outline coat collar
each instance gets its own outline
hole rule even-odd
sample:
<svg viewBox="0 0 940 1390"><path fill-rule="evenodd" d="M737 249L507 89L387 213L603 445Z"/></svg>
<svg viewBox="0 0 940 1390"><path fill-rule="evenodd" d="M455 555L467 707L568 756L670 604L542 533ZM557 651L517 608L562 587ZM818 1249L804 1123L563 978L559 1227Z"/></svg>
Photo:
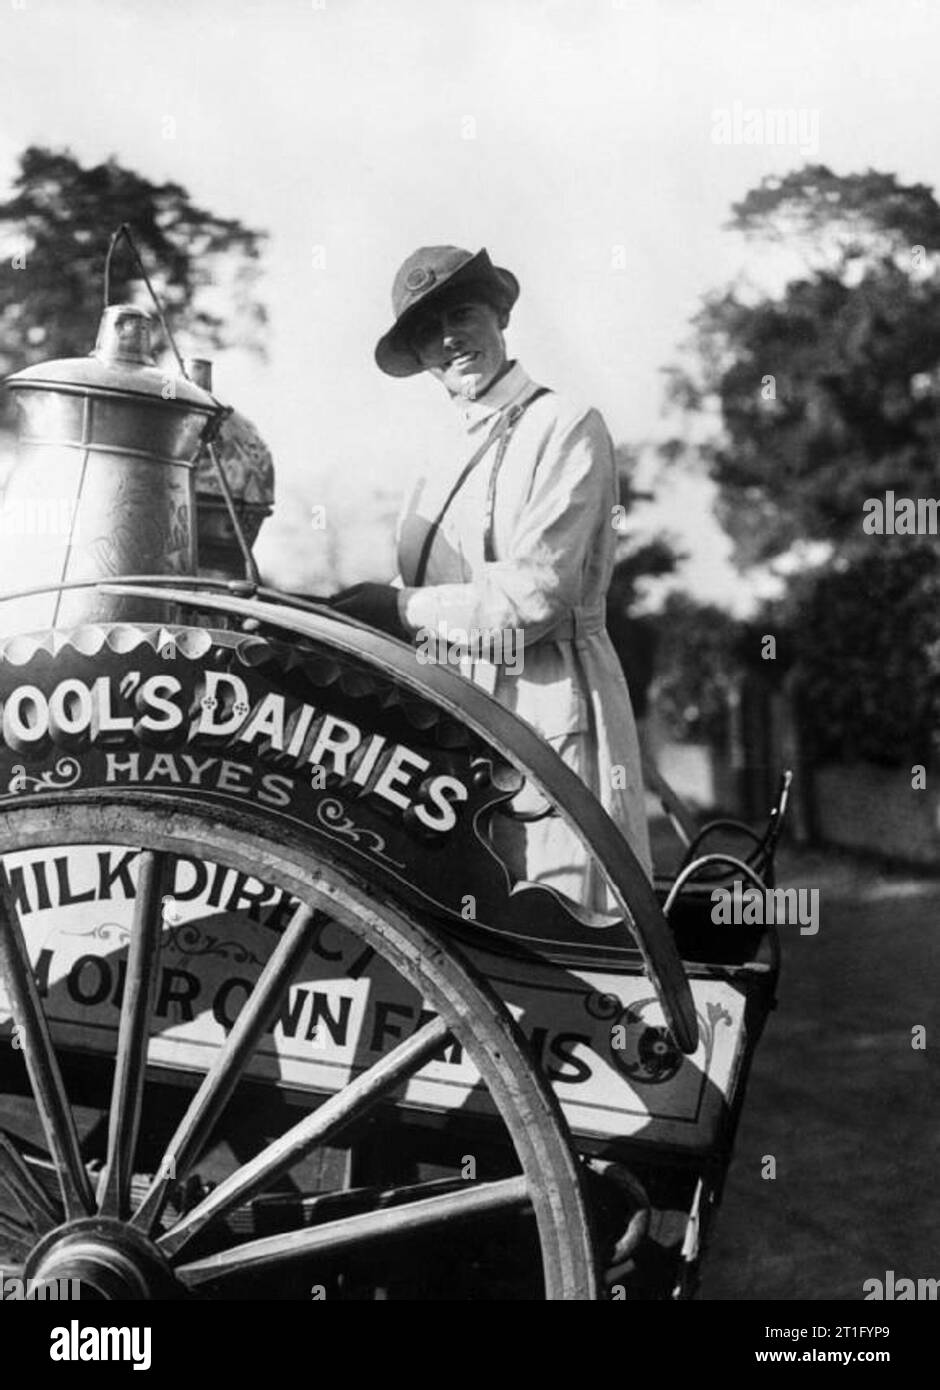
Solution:
<svg viewBox="0 0 940 1390"><path fill-rule="evenodd" d="M480 397L474 400L454 398L459 419L467 433L472 432L492 421L498 413L514 403L534 384L520 363L516 360L507 373L502 377Z"/></svg>

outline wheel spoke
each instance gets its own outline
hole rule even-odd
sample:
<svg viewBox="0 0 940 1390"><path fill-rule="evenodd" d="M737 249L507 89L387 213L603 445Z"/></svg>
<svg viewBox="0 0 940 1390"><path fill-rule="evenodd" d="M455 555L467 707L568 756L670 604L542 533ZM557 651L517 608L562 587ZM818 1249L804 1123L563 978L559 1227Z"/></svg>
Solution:
<svg viewBox="0 0 940 1390"><path fill-rule="evenodd" d="M52 1201L6 1133L0 1130L0 1185L10 1193L29 1219L34 1231L41 1234L59 1224L60 1217Z"/></svg>
<svg viewBox="0 0 940 1390"><path fill-rule="evenodd" d="M77 1134L38 990L30 965L22 929L5 868L0 864L0 976L8 993L14 1020L20 1031L24 1059L51 1157L56 1166L66 1217L90 1216L94 1209L94 1200L89 1180L82 1161Z"/></svg>
<svg viewBox="0 0 940 1390"><path fill-rule="evenodd" d="M273 1016L306 951L314 909L302 905L294 914L235 1021L225 1043L199 1087L166 1150L158 1172L132 1220L132 1224L148 1232L153 1229L161 1214L174 1181L182 1179L205 1143L238 1081L243 1068Z"/></svg>
<svg viewBox="0 0 940 1390"><path fill-rule="evenodd" d="M380 1236L424 1227L431 1243L450 1219L494 1210L493 1220L531 1211L546 1299L590 1299L598 1297L596 1254L580 1169L557 1099L529 1057L517 1024L492 985L438 928L368 889L355 872L319 852L324 846L304 833L273 837L268 811L246 799L236 813L174 797L170 815L167 796L153 788L50 792L0 809L0 856L53 847L58 857L74 846L133 846L172 856L189 856L275 887L296 902L313 904L363 944L356 971L375 954L431 1009L434 1022L385 1057L349 1058L350 1085L334 1096L307 1097L303 1121L269 1145L268 1106L259 1093L257 1115L246 1094L248 1115L231 1113L236 1171L204 1199L194 1173L234 1106L240 1088L230 1091L231 1077L246 1075L241 1056L251 1014L212 1052L212 1084L204 1074L193 1076L193 1090L174 1115L171 1158L185 1159L184 1187L172 1211L144 1229L125 1214L116 1219L96 1212L89 1180L52 1041L59 1025L46 1017L10 883L3 878L0 899L0 984L26 1064L22 1076L14 1056L11 1080L18 1091L27 1074L41 1124L38 1146L11 1134L12 1142L55 1208L65 1198L58 1225L86 1215L90 1253L84 1250L86 1231L74 1233L81 1251L71 1251L67 1237L56 1268L89 1258L110 1289L115 1258L147 1266L148 1286L163 1291L164 1261L150 1262L155 1249L174 1268L185 1267L194 1297L213 1295L213 1282L234 1293L238 1268L261 1266L298 1252L287 1273L303 1269L304 1232L317 1230L329 1269L342 1275L344 1241L353 1248L348 1294L358 1297L356 1247L380 1254ZM308 1197L285 1192L300 1160L318 1145L358 1143L360 1114L374 1103L409 1105L408 1074L420 1075L426 1061L441 1055L452 1027L504 1126L529 1189L502 1192L452 1180L451 1206L423 1205L444 1196L442 1187L414 1186L404 1161L375 1176L382 1184L399 1171L406 1186L353 1193L324 1190ZM76 1043L87 1098L94 1103L103 1078L105 1105L115 1088L117 1027L107 1049L104 1034ZM14 1159L0 1193L8 1234L19 1244L27 1217L9 1190L24 1176ZM229 1250L211 1271L203 1262L237 1241L262 1241L287 1230L270 1254L263 1245ZM159 1204L150 1178L134 1182L129 1205ZM104 1123L82 1141L89 1154L104 1148L113 1163L118 1145L97 1139ZM193 1074L196 1065L183 1051L165 1064ZM245 1012L256 989L258 1015L266 991L255 984L237 1017ZM344 1187L318 1174L310 1174L314 1188ZM283 1211L282 1196L300 1200L300 1211ZM520 1257L536 1257L535 1241ZM19 1259L2 1251L12 1267Z"/></svg>
<svg viewBox="0 0 940 1390"><path fill-rule="evenodd" d="M121 1013L111 1104L106 1162L98 1186L99 1211L104 1215L125 1216L128 1209L132 1171L137 1142L146 1070L147 1044L157 978L163 920L162 901L172 862L167 854L145 851L141 854Z"/></svg>
<svg viewBox="0 0 940 1390"><path fill-rule="evenodd" d="M288 1229L321 1225L344 1217L387 1208L441 1193L466 1189L468 1180L455 1176L388 1188L361 1186L307 1194L279 1191L255 1198L231 1214L229 1228L243 1239Z"/></svg>
<svg viewBox="0 0 940 1390"><path fill-rule="evenodd" d="M28 1256L35 1243L35 1233L23 1225L4 1214L0 1212L0 1237L10 1254L15 1258L20 1258Z"/></svg>
<svg viewBox="0 0 940 1390"><path fill-rule="evenodd" d="M315 1111L299 1122L221 1184L157 1242L167 1255L174 1255L212 1220L216 1219L288 1169L318 1143L326 1143L339 1131L422 1066L438 1050L449 1032L443 1018L436 1017L357 1077L341 1091L331 1096Z"/></svg>
<svg viewBox="0 0 940 1390"><path fill-rule="evenodd" d="M294 1260L319 1255L330 1255L372 1242L410 1235L444 1225L514 1207L521 1209L529 1203L528 1184L525 1175L477 1184L464 1184L464 1190L450 1192L398 1206L341 1218L328 1224L259 1239L178 1267L176 1274L189 1287L235 1277Z"/></svg>

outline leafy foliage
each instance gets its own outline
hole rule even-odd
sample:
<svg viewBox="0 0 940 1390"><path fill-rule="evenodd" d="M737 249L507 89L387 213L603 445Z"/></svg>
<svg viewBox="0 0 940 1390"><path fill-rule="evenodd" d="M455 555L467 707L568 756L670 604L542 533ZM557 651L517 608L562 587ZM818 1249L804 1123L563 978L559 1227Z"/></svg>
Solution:
<svg viewBox="0 0 940 1390"><path fill-rule="evenodd" d="M264 234L244 227L239 220L218 217L192 202L184 186L171 182L156 184L120 165L114 157L92 168L83 168L71 153L32 145L23 152L10 199L0 204L0 234L11 256L25 252L25 267L0 276L0 371L2 375L41 359L79 355L89 352L101 310L104 262L111 233L123 222L128 223L174 332L181 328L214 349L237 346L260 352L267 314L255 293ZM111 301L135 300L136 269L122 243L112 261Z"/></svg>
<svg viewBox="0 0 940 1390"><path fill-rule="evenodd" d="M732 227L748 236L806 250L806 274L789 281L779 298L752 298L741 287L708 297L695 321L693 370L671 370L671 398L687 409L718 409L722 429L701 455L719 490L719 516L736 543L736 558L744 566L775 558L799 540L829 540L839 553L852 553L862 544L862 501L893 487L900 495L921 496L934 478L940 430L940 207L924 185L899 185L894 176L875 172L841 177L818 165L778 179L767 179L735 206Z"/></svg>
<svg viewBox="0 0 940 1390"><path fill-rule="evenodd" d="M650 614L638 615L635 611L648 581L672 574L683 557L670 536L664 534L636 535L627 527L627 533L618 543L617 558L606 603L606 626L626 679L634 712L640 719L647 713L648 693L655 669L657 645L658 619ZM637 461L635 451L623 443L615 446L615 463L618 479L618 498L627 518L635 502L650 499L653 494L636 491L632 483Z"/></svg>
<svg viewBox="0 0 940 1390"><path fill-rule="evenodd" d="M700 603L686 594L674 592L668 595L657 619L657 673L655 687L656 706L672 736L710 742L719 747L723 745L727 732L728 690L743 668L741 653L743 625L718 606Z"/></svg>
<svg viewBox="0 0 940 1390"><path fill-rule="evenodd" d="M695 322L694 366L670 369L670 396L680 409L712 414L719 427L698 455L719 489L718 515L735 542L735 557L742 567L772 560L806 539L829 542L829 559L819 570L791 577L774 632L787 627L804 734L815 759L866 759L892 765L926 763L940 754L940 570L936 542L867 535L862 529L864 501L892 489L898 497L936 496L940 425L940 207L930 189L875 170L840 177L822 166L812 166L764 181L733 208L732 228L798 265L778 295L757 296L742 284L707 297ZM690 666L704 663L703 723L711 719L714 652L707 643L704 651L691 650ZM695 684L685 675L670 687L677 709ZM675 458L687 458L689 448L675 443Z"/></svg>
<svg viewBox="0 0 940 1390"><path fill-rule="evenodd" d="M940 572L935 548L925 544L909 550L896 542L874 551L872 555L796 585L788 600L794 640L798 645L797 683L804 730L811 754L818 760L866 760L889 765L929 764L940 752Z"/></svg>

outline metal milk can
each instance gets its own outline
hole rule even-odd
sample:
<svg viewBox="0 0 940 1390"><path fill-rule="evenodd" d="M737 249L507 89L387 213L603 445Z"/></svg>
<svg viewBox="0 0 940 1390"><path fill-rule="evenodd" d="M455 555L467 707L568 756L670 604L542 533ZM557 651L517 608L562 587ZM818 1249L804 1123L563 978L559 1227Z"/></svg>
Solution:
<svg viewBox="0 0 940 1390"><path fill-rule="evenodd" d="M210 394L182 377L157 367L151 349L151 316L136 306L116 305L104 310L94 351L86 357L38 363L7 378L6 385L15 395L19 413L17 461L0 504L0 595L42 586L134 575L196 574L194 467L203 438L220 409ZM103 621L173 621L174 605L103 594L92 588L73 588L0 602L0 635Z"/></svg>

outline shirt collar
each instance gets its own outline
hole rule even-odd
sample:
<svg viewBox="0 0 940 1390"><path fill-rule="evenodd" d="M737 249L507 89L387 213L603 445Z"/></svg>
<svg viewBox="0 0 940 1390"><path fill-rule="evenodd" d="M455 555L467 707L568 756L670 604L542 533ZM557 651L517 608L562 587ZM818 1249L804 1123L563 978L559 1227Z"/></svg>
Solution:
<svg viewBox="0 0 940 1390"><path fill-rule="evenodd" d="M517 360L507 372L478 399L468 400L458 396L455 401L459 419L469 433L490 421L500 412L517 401L534 383Z"/></svg>

